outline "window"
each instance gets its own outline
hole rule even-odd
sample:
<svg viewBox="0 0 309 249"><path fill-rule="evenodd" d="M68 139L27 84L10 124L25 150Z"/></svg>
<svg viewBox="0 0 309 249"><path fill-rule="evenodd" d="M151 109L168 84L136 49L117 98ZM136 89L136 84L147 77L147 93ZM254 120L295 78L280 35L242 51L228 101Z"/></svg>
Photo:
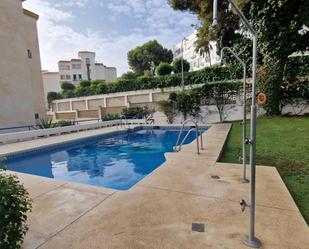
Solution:
<svg viewBox="0 0 309 249"><path fill-rule="evenodd" d="M72 69L81 69L81 64L72 64Z"/></svg>
<svg viewBox="0 0 309 249"><path fill-rule="evenodd" d="M32 59L32 54L30 49L27 50L28 58L31 59Z"/></svg>
<svg viewBox="0 0 309 249"><path fill-rule="evenodd" d="M66 75L66 80L70 80L71 78L71 76L70 75Z"/></svg>
<svg viewBox="0 0 309 249"><path fill-rule="evenodd" d="M91 64L90 59L91 58L86 58L86 64L89 65Z"/></svg>
<svg viewBox="0 0 309 249"><path fill-rule="evenodd" d="M62 70L70 70L70 66L68 65L59 65L59 69Z"/></svg>
<svg viewBox="0 0 309 249"><path fill-rule="evenodd" d="M79 74L79 80L82 80L82 76L83 75Z"/></svg>
<svg viewBox="0 0 309 249"><path fill-rule="evenodd" d="M75 74L73 74L73 81L77 81L77 75Z"/></svg>
<svg viewBox="0 0 309 249"><path fill-rule="evenodd" d="M35 119L39 119L39 114L37 113L35 113Z"/></svg>
<svg viewBox="0 0 309 249"><path fill-rule="evenodd" d="M60 75L60 79L63 80L67 79L66 78L65 75Z"/></svg>

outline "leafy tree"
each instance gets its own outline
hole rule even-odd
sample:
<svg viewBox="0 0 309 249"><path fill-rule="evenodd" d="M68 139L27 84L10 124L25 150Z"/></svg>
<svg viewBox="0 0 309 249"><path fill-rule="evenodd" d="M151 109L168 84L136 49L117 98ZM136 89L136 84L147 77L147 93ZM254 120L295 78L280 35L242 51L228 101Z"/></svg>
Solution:
<svg viewBox="0 0 309 249"><path fill-rule="evenodd" d="M262 58L262 62L265 66L264 71L268 77L264 77L264 81L260 81L260 88L268 94L268 101L266 108L268 114L275 115L280 114L280 87L282 83L284 69L289 55L295 52L307 50L309 46L309 32L304 29L304 25L309 27L309 1L305 0L283 0L279 1L275 0L261 0L249 1L239 0L238 3L249 20L257 31L259 41L258 46L259 52ZM198 30L198 36L197 49L203 48L207 49L210 40L216 39L222 45L227 45L229 41L235 41L235 30L246 33L239 21L239 18L230 11L229 12L228 1L219 1L218 11L220 19L218 27L214 29L210 27L212 20L212 10L213 0L169 0L170 5L176 10L187 11L197 14L202 26Z"/></svg>
<svg viewBox="0 0 309 249"><path fill-rule="evenodd" d="M157 75L161 76L166 75L170 75L172 71L173 68L172 67L169 63L163 62L159 62L161 63L157 66L156 71Z"/></svg>
<svg viewBox="0 0 309 249"><path fill-rule="evenodd" d="M169 99L172 102L176 109L182 113L184 117L184 119L186 119L188 115L194 116L194 117L198 115L200 111L200 103L193 92L194 91L190 91L188 92L184 92L176 93L174 92L170 94Z"/></svg>
<svg viewBox="0 0 309 249"><path fill-rule="evenodd" d="M133 49L128 52L128 63L132 70L138 75L143 75L145 70L151 71L151 65L153 62L155 66L158 66L161 61L164 62L171 63L173 58L173 54L172 51L165 48L159 43L155 40L152 40L147 42L141 46L139 46Z"/></svg>
<svg viewBox="0 0 309 249"><path fill-rule="evenodd" d="M181 73L182 71L182 59L180 58L178 58L174 60L172 64L174 74L175 73ZM190 63L186 60L184 58L183 63L183 68L184 72L188 72L190 69Z"/></svg>
<svg viewBox="0 0 309 249"><path fill-rule="evenodd" d="M53 100L62 99L62 95L60 93L54 92L48 92L47 97L47 101L49 106L50 106Z"/></svg>
<svg viewBox="0 0 309 249"><path fill-rule="evenodd" d="M170 125L171 124L173 123L176 116L177 116L177 112L175 107L174 106L173 102L165 100L163 100L158 103L159 105L159 110L163 112L166 116L167 117L167 121Z"/></svg>
<svg viewBox="0 0 309 249"><path fill-rule="evenodd" d="M61 89L64 91L68 91L66 90L70 91L75 89L75 87L72 83L68 82L64 82L62 83L61 84Z"/></svg>
<svg viewBox="0 0 309 249"><path fill-rule="evenodd" d="M124 73L123 73L121 77L119 78L121 79L128 80L132 80L137 78L138 76L135 72L129 71Z"/></svg>

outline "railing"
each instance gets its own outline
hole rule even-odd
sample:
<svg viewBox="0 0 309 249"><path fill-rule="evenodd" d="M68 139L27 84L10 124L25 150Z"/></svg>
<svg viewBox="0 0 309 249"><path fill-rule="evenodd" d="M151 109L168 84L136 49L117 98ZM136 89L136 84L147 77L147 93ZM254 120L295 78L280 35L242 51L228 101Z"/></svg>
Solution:
<svg viewBox="0 0 309 249"><path fill-rule="evenodd" d="M198 154L200 154L199 139L200 137L201 148L203 151L203 139L202 134L199 130L199 128L197 122L193 120L190 119L183 121L181 129L178 135L178 136L174 149L174 151L179 152L181 149L182 145L183 145L190 134L191 132L195 130L196 134L197 153ZM185 125L186 124L190 122L192 122L194 125L194 127L190 129L189 130L184 138L180 144L179 144L181 136L183 132Z"/></svg>

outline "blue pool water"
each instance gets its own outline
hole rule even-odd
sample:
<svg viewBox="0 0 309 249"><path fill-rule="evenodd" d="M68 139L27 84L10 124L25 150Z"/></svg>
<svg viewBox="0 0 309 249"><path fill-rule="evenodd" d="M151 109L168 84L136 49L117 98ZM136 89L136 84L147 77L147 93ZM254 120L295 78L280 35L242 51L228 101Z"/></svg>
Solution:
<svg viewBox="0 0 309 249"><path fill-rule="evenodd" d="M118 132L91 139L84 140L64 145L54 147L9 158L6 163L9 170L36 175L62 180L100 186L120 190L127 190L146 176L162 164L165 160L164 152L172 152L180 129L169 129L141 128L128 132ZM196 137L193 131L185 143L191 143Z"/></svg>

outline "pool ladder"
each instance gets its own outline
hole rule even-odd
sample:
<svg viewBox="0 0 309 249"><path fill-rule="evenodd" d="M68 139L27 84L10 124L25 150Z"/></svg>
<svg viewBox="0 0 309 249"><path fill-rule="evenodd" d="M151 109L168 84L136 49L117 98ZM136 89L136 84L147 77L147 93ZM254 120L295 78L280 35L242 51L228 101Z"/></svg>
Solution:
<svg viewBox="0 0 309 249"><path fill-rule="evenodd" d="M196 133L196 140L197 150L197 154L200 154L200 147L201 145L201 150L203 150L203 141L202 134L199 129L197 122L191 119L187 119L182 123L182 127L178 135L177 141L174 147L174 151L178 152L180 151L182 146L185 142L188 137L192 131L195 131ZM181 136L184 130L185 125L190 122L194 124L194 127L191 127L180 144L179 144ZM199 143L199 139L200 141L200 146Z"/></svg>

